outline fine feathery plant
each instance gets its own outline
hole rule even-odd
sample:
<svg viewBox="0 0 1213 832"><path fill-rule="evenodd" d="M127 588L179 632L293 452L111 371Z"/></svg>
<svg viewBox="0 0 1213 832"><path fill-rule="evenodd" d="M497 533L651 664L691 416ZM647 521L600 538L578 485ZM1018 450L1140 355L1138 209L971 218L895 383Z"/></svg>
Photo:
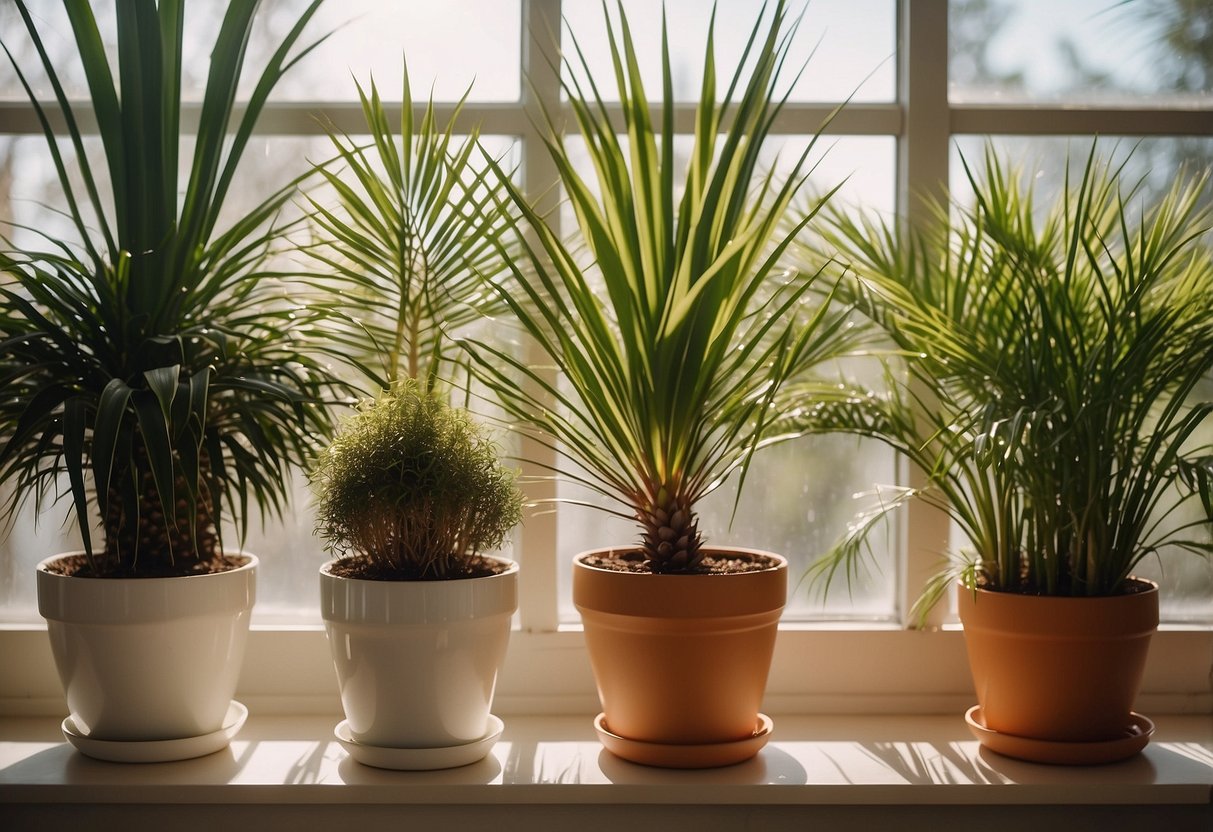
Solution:
<svg viewBox="0 0 1213 832"><path fill-rule="evenodd" d="M398 137L393 131L373 78L368 92L356 82L370 144L361 145L331 127L328 132L343 171L324 164L316 170L336 193L336 206L330 207L310 196L311 218L321 238L309 253L326 267L327 275L317 287L325 297L339 288L341 304L333 308L328 330L347 358L385 390L401 378L423 379L432 387L438 379L452 380L462 359L452 352L451 334L506 311L505 304L485 281L505 269L503 258L514 258L514 248L498 241L506 224L499 212L503 194L494 170L480 158L476 130L459 142L452 132L467 94L457 103L445 128L440 128L431 99L418 123L415 117L406 65L403 78L403 103ZM345 312L352 300L357 311L352 315Z"/></svg>
<svg viewBox="0 0 1213 832"><path fill-rule="evenodd" d="M412 379L403 379L346 420L332 443L316 458L311 475L317 498L317 531L336 555L353 560L359 576L405 579L446 579L476 575L479 553L498 547L521 518L522 497L513 472L501 466L495 446L465 410L450 406L442 395Z"/></svg>
<svg viewBox="0 0 1213 832"><path fill-rule="evenodd" d="M972 549L955 555L917 603L923 614L958 577L968 587L1039 594L1097 596L1122 593L1136 565L1168 544L1207 556L1213 549L1208 533L1213 514L1213 460L1206 420L1213 405L1200 399L1198 387L1213 369L1213 258L1208 247L1209 213L1198 206L1208 177L1180 178L1158 204L1140 206L1119 168L1097 157L1094 146L1077 182L1067 165L1063 191L1047 212L1040 211L1018 172L1004 167L992 149L986 149L984 174L965 168L974 193L973 203L939 207L934 223L917 231L836 215L830 236L854 271L861 304L902 354L903 372L889 372L887 393L853 390L806 412L806 429L844 430L883 439L928 474L923 489L904 489L862 519L820 567L825 582L862 555L864 535L884 513L915 497L944 509L962 530Z"/></svg>
<svg viewBox="0 0 1213 832"><path fill-rule="evenodd" d="M288 465L305 463L314 437L329 428L329 416L319 404L342 389L300 346L311 313L291 302L268 261L281 239L280 210L293 191L293 182L222 228L219 213L240 179L236 169L262 107L278 79L317 45L300 40L320 1L310 3L271 54L240 114L234 108L257 6L256 0L233 0L226 6L215 42L185 183L180 183L182 50L185 6L181 0L125 0L116 4L117 59L111 65L89 2L68 0L65 4L95 115L102 152L91 158L78 120L26 2L17 0L18 9L54 94L54 106L40 105L24 69L8 54L43 129L77 241L59 240L30 227L19 229L40 244L19 250L8 240L0 266L0 483L12 488L8 511L32 494L38 510L68 482L91 574L152 574L208 568L221 553L219 532L223 511L237 512L242 535L247 527L250 498L265 515L282 507ZM104 534L104 552L93 551L91 531L99 520ZM52 131L52 115L58 115L67 129L61 138Z"/></svg>
<svg viewBox="0 0 1213 832"><path fill-rule="evenodd" d="M485 344L472 344L481 375L513 419L572 460L561 473L621 505L614 513L640 524L644 558L653 572L697 571L704 557L697 510L702 499L745 466L760 445L792 436L786 417L771 406L784 383L847 349L846 315L828 301L809 303L816 277L782 270L779 263L795 233L817 215L824 198L797 220L788 234L778 228L808 172L807 157L817 137L791 162L784 179L759 170L762 148L786 96L777 90L793 33L783 0L764 10L748 38L742 57L719 101L711 19L689 161L679 176L673 85L666 23L663 18L661 111L650 109L626 15L618 9L619 35L604 5L624 138L616 134L617 126L576 41L563 85L593 171L593 183L574 167L573 154L548 114L547 146L580 229L579 243L564 244L510 182L505 184L524 221L516 223L533 279L518 273L500 289L525 329L549 355L568 390L537 369ZM537 389L556 405L546 408L532 397Z"/></svg>

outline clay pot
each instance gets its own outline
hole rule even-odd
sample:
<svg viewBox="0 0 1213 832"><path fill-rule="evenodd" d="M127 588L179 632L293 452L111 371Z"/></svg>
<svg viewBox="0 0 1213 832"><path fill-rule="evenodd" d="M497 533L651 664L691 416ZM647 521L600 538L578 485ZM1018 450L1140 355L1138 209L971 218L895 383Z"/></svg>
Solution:
<svg viewBox="0 0 1213 832"><path fill-rule="evenodd" d="M958 588L959 608L974 683L986 726L993 731L1035 739L1069 742L1110 740L1124 734L1144 672L1149 642L1159 620L1157 584L1138 580L1147 590L1111 597L1051 597Z"/></svg>
<svg viewBox="0 0 1213 832"><path fill-rule="evenodd" d="M54 658L73 720L79 730L95 740L140 742L189 738L214 733L222 727L232 701L241 668L255 593L257 558L245 554L243 566L224 572L177 577L149 578L92 578L61 575L47 568L63 554L40 562L36 573L39 611L46 619Z"/></svg>
<svg viewBox="0 0 1213 832"><path fill-rule="evenodd" d="M583 558L612 552L605 549L580 555L574 562L573 597L583 621L587 646L609 732L642 743L703 745L739 742L755 736L780 616L787 595L787 560L765 552L716 547L708 553L770 557L778 566L760 571L722 575L660 575L611 571L586 565Z"/></svg>

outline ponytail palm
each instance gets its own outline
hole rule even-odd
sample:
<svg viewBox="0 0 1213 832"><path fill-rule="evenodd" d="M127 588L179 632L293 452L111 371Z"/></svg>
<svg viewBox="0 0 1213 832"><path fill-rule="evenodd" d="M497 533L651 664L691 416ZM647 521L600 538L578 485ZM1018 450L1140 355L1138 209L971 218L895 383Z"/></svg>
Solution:
<svg viewBox="0 0 1213 832"><path fill-rule="evenodd" d="M547 442L556 442L572 463L563 474L616 502L617 513L640 524L643 553L652 572L695 571L704 557L698 522L699 501L744 467L759 445L790 437L787 415L771 406L787 381L846 350L845 316L809 294L816 279L784 271L778 264L792 238L820 209L823 199L782 232L779 227L806 175L808 149L793 161L785 180L759 171L760 153L782 104L777 88L795 26L786 27L786 7L779 1L765 23L757 22L720 102L710 25L690 159L683 171L677 170L671 61L663 22L663 66L660 116L650 109L626 17L620 8L618 36L608 18L608 36L625 136L621 138L577 44L564 90L594 172L591 180L575 169L566 140L552 125L546 143L581 233L576 243L564 243L511 184L506 187L525 221L516 224L533 277L528 280L516 266L513 281L501 285L502 296L563 377L564 385L551 383L542 372L484 344L474 345L483 375L510 414ZM556 404L550 408L530 398L535 388Z"/></svg>
<svg viewBox="0 0 1213 832"><path fill-rule="evenodd" d="M1208 178L1179 179L1166 197L1131 219L1132 193L1122 193L1118 171L1096 157L1093 151L1077 182L1067 173L1064 192L1042 213L1018 177L987 150L985 174L968 173L975 195L972 206L955 205L921 233L838 217L832 237L855 271L867 311L904 354L908 377L891 376L889 396L856 395L815 413L814 428L840 428L884 439L927 473L927 485L885 506L918 496L944 509L960 527L973 550L952 563L919 602L924 610L959 573L967 585L1028 593L1093 596L1118 594L1139 562L1169 544L1207 556L1213 508L1213 461L1206 424L1213 405L1198 398L1199 386L1213 368L1213 258L1208 247L1209 213L1198 206ZM859 555L860 533L834 551L827 573Z"/></svg>
<svg viewBox="0 0 1213 832"><path fill-rule="evenodd" d="M17 6L56 97L52 106L39 104L22 67L12 63L40 120L76 236L71 242L24 229L42 245L0 255L0 483L13 486L14 501L33 496L39 507L66 477L93 574L185 571L216 556L222 512L237 509L246 524L249 498L264 511L281 508L288 465L304 461L312 436L328 427L328 415L318 404L336 388L329 375L300 348L310 313L293 306L268 261L283 237L278 214L294 190L289 185L225 226L218 224L222 207L240 183L237 168L259 114L277 80L316 45L299 44L320 0L309 4L269 58L240 113L235 105L258 3L254 0L228 2L216 38L186 181L180 183L182 50L185 8L181 0L125 0L116 4L117 60L111 66L89 2L68 0L65 6L88 85L102 151L90 158L75 108L69 103L31 11L19 0ZM104 553L94 552L90 531L99 520L104 532ZM63 138L52 132L52 113L67 125Z"/></svg>

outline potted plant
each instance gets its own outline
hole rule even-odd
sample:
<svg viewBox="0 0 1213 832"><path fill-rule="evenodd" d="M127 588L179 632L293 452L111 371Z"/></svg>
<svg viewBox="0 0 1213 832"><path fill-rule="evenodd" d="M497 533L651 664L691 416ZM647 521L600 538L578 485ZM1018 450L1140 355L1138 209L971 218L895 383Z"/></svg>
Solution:
<svg viewBox="0 0 1213 832"><path fill-rule="evenodd" d="M569 59L564 89L596 176L592 183L576 170L566 141L551 123L547 146L582 234L566 244L508 181L511 201L524 218L515 225L533 278L518 271L499 288L525 330L547 353L562 380L486 344L471 344L479 373L520 427L567 457L565 476L616 502L618 514L637 522L641 539L580 554L575 560L573 590L604 710L595 723L608 749L633 761L679 767L723 765L752 757L767 739L771 724L760 708L780 613L786 601L786 559L774 554L707 546L699 527L699 502L733 474L743 481L746 464L760 446L789 436L787 416L771 406L784 382L847 350L846 313L824 302L809 304L813 278L782 271L777 264L795 233L816 214L821 202L799 217L788 234L777 230L805 176L807 151L793 159L784 181L758 173L763 143L780 108L779 75L790 41L782 2L756 23L740 63L724 91L717 90L713 40L710 33L689 161L680 177L669 50L663 44L662 109L659 117L650 110L626 18L620 9L620 35L607 20L625 141L582 60L583 81ZM536 402L536 389L554 405Z"/></svg>
<svg viewBox="0 0 1213 832"><path fill-rule="evenodd" d="M1212 406L1195 394L1213 366L1213 259L1203 238L1211 219L1199 201L1208 178L1180 179L1160 202L1137 207L1120 186L1120 170L1097 158L1094 147L1079 178L1067 171L1061 195L1046 213L990 149L980 176L965 166L975 195L972 204L940 205L935 222L917 232L838 215L831 236L853 268L864 307L904 358L905 374L890 373L887 394L851 391L812 415L813 427L849 430L883 439L926 472L926 485L889 498L868 520L915 497L945 510L968 539L918 601L922 612L957 582L959 605L979 704L967 717L983 743L1016 756L1050 762L1112 760L1134 753L1148 742L1149 720L1131 713L1158 613L1158 586L1133 576L1139 564L1168 544L1205 555L1211 551L1207 525L1213 517L1213 469L1204 426ZM825 578L860 554L865 520L822 566Z"/></svg>
<svg viewBox="0 0 1213 832"><path fill-rule="evenodd" d="M370 142L361 144L330 127L336 159L314 168L336 195L333 206L311 193L309 215L317 236L307 252L327 270L315 283L318 306L326 308L329 336L341 345L345 358L381 389L379 400L363 408L313 466L319 508L318 529L339 557L320 568L321 600L347 717L337 728L337 737L360 762L385 768L432 769L468 764L485 757L501 732L501 721L489 713L497 672L504 656L517 594L517 564L481 553L500 545L520 519L521 499L512 475L498 464L495 450L466 412L449 406L461 357L454 337L505 309L485 279L500 270L511 246L498 239L504 226L497 170L478 162L476 132L458 143L453 135L462 100L445 127L439 126L431 99L417 121L405 65L399 136L394 135L376 84L356 85Z"/></svg>
<svg viewBox="0 0 1213 832"><path fill-rule="evenodd" d="M257 3L228 3L215 43L187 180L180 184L183 3L134 0L117 4L117 61L111 66L88 2L65 3L89 89L101 145L99 161L91 157L77 118L44 47L37 20L21 0L16 4L56 96L52 108L39 103L23 69L13 64L42 125L78 240L61 240L40 234L42 245L0 253L0 387L0 483L13 486L13 503L32 498L40 510L66 483L85 550L39 564L38 594L71 713L63 728L89 754L120 759L174 759L223 748L245 712L232 701L253 599L256 558L224 546L221 521L235 511L243 535L250 500L264 511L277 511L286 495L283 478L290 465L303 462L314 437L328 428L330 416L318 405L343 389L301 347L310 312L287 306L269 259L281 237L277 214L292 192L289 185L224 227L218 215L239 179L236 168L267 95L285 71L311 49L300 38L319 3L310 3L270 57L242 114L233 108ZM65 138L53 133L51 115L63 119Z"/></svg>
<svg viewBox="0 0 1213 832"><path fill-rule="evenodd" d="M317 496L317 530L337 557L321 569L321 603L346 715L336 734L355 759L378 767L408 769L445 768L475 762L486 755L501 732L501 722L489 713L497 674L505 652L517 596L517 564L482 553L500 545L520 519L522 499L513 474L499 463L494 445L464 410L451 407L440 394L406 378L350 418L316 461L311 475Z"/></svg>

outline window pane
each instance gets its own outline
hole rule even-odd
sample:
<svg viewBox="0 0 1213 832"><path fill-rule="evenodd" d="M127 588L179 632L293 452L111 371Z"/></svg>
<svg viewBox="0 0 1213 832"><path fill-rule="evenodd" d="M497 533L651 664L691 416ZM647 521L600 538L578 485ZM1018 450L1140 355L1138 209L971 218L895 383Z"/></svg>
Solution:
<svg viewBox="0 0 1213 832"><path fill-rule="evenodd" d="M304 46L331 31L328 39L287 72L273 92L276 100L358 100L353 78L366 85L373 74L383 96L390 101L401 99L403 58L407 54L414 97L456 101L473 84L470 101L512 101L520 98L520 8L518 0L446 0L440 3L347 0L322 5L299 41ZM59 0L31 0L30 6L69 98L87 98L88 91L72 38L71 28ZM210 54L222 18L212 5L197 3L187 5L182 79L183 95L188 100L201 100L209 70ZM260 71L307 4L301 0L263 0L251 37L240 94L250 95ZM0 33L39 95L48 97L53 93L39 68L37 54L12 3L0 6ZM113 0L92 3L112 63L116 60ZM0 73L0 98L21 100L25 97L15 72Z"/></svg>
<svg viewBox="0 0 1213 832"><path fill-rule="evenodd" d="M1203 168L1213 162L1213 138L1152 138L1141 140L1103 136L1096 144L1099 152L1119 161L1129 157L1121 180L1130 184L1142 179L1142 196L1151 203L1164 193L1183 169ZM1161 614L1164 621L1213 621L1213 563L1171 546L1141 563L1136 573L1161 584ZM996 137L989 137L1001 159L1018 162L1034 183L1037 205L1050 205L1061 191L1067 158L1072 171L1081 169L1091 148L1091 137ZM985 137L968 136L957 139L952 161L952 188L958 199L969 200L973 195L960 163L961 153L980 173ZM1171 525L1200 519L1196 505L1188 505L1185 515L1168 518ZM1200 436L1193 437L1193 445L1213 444L1213 423L1206 422ZM1197 400L1209 401L1213 396L1213 378L1194 394ZM1205 527L1192 529L1188 534L1207 541L1209 530Z"/></svg>
<svg viewBox="0 0 1213 832"><path fill-rule="evenodd" d="M1213 4L1199 0L1074 0L1062 3L1051 0L952 0L949 7L950 97L955 102L1063 101L1097 103L1144 103L1155 107L1176 103L1209 105L1213 79Z"/></svg>
<svg viewBox="0 0 1213 832"><path fill-rule="evenodd" d="M353 77L366 86L372 74L385 100L401 100L403 60L407 58L413 97L422 101L431 95L438 101L458 101L471 85L470 101L514 101L520 98L521 13L519 0L460 0L389 2L382 0L347 0L323 5L309 29L314 33L334 32L330 38L289 72L275 92L280 100L357 100ZM300 4L279 0L264 13L267 27L292 24Z"/></svg>
<svg viewBox="0 0 1213 832"><path fill-rule="evenodd" d="M794 101L839 101L853 94L856 102L892 101L895 91L895 72L892 58L895 48L895 9L892 0L814 0L808 7L795 38L784 76L789 82L804 61L812 57L789 98ZM697 0L667 0L664 6L667 15L675 96L680 101L697 101L701 84L710 4ZM618 100L614 90L612 65L603 20L602 4L596 0L567 0L561 5L566 21L564 37L566 56L576 64L578 60L568 35L569 28L577 39L602 94L609 100ZM716 50L717 88L722 95L763 3L759 0L733 0L716 5ZM623 2L638 50L644 84L651 100L661 96L661 3L630 0Z"/></svg>

